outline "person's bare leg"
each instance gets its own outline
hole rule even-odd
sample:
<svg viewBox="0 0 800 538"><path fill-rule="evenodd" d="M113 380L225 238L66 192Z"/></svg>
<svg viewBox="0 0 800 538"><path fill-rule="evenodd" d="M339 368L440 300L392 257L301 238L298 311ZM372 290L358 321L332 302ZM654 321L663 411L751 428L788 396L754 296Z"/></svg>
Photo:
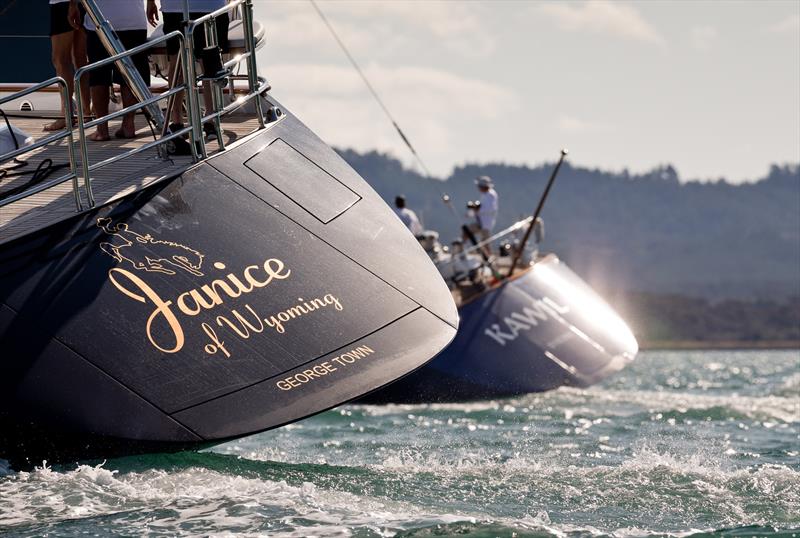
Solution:
<svg viewBox="0 0 800 538"><path fill-rule="evenodd" d="M175 97L172 108L170 112L170 123L183 124L183 113L184 93L186 92L180 91ZM169 55L169 65L168 69L170 74L174 71L177 60L177 54ZM182 82L182 72L180 71L175 74L175 82L170 81L173 87Z"/></svg>
<svg viewBox="0 0 800 538"><path fill-rule="evenodd" d="M115 137L120 138L135 138L136 134L135 119L135 112L131 112L124 115L121 126L115 133ZM121 85L121 91L123 108L126 108L137 103L138 101L127 85Z"/></svg>
<svg viewBox="0 0 800 538"><path fill-rule="evenodd" d="M206 80L207 81L203 81L203 95L205 110L205 115L212 113L213 107L213 102L211 93L212 89L210 81Z"/></svg>
<svg viewBox="0 0 800 538"><path fill-rule="evenodd" d="M214 108L212 92L213 90L211 81L205 80L207 81L203 81L203 94L205 110L204 116L218 111ZM211 139L216 139L219 135L216 128L216 121L210 121L203 125L204 134Z"/></svg>
<svg viewBox="0 0 800 538"><path fill-rule="evenodd" d="M492 251L491 244L488 243L483 246L483 250L487 258L492 256ZM481 242L485 241L491 236L491 232L487 231L481 230L479 237Z"/></svg>
<svg viewBox="0 0 800 538"><path fill-rule="evenodd" d="M73 31L72 57L75 70L84 66L88 63L86 48L86 35L83 29ZM81 101L85 118L91 115L91 99L88 75L81 77L80 84Z"/></svg>
<svg viewBox="0 0 800 538"><path fill-rule="evenodd" d="M95 115L98 118L108 115L110 94L108 86L102 85L100 86L92 86L90 91ZM106 122L97 125L96 131L87 137L93 141L106 141L110 139L108 127L108 123Z"/></svg>
<svg viewBox="0 0 800 538"><path fill-rule="evenodd" d="M62 77L65 81L67 85L70 97L73 91L73 84L74 70L72 62L72 44L73 40L72 36L73 32L67 32L51 36L52 54L52 62L58 76ZM63 100L62 95L61 110L62 117L44 126L44 131L55 131L64 129L66 125L63 115L67 105Z"/></svg>

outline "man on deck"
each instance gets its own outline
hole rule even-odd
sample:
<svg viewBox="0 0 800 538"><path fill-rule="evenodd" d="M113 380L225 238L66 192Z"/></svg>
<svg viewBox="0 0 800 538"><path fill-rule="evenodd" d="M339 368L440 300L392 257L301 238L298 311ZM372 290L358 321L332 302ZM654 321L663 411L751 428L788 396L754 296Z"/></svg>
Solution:
<svg viewBox="0 0 800 538"><path fill-rule="evenodd" d="M475 181L480 193L480 206L477 213L477 217L480 224L480 239L485 241L490 235L495 225L498 211L498 195L494 188L493 182L489 176L479 176Z"/></svg>
<svg viewBox="0 0 800 538"><path fill-rule="evenodd" d="M52 50L52 61L57 75L63 78L66 83L69 95L72 96L74 91L74 70L87 64L86 35L83 28L73 28L69 21L70 0L50 0L50 35ZM80 82L81 86L81 98L83 109L86 115L90 115L90 93L88 77L83 77ZM62 115L51 123L44 126L44 131L59 131L67 127L63 116L68 104L64 102L62 97L61 109Z"/></svg>
<svg viewBox="0 0 800 538"><path fill-rule="evenodd" d="M395 199L395 204L396 208L395 211L400 220L405 224L415 237L417 237L422 234L423 228L417 216L414 211L406 207L406 198L402 195L398 195Z"/></svg>
<svg viewBox="0 0 800 538"><path fill-rule="evenodd" d="M469 229L477 241L483 241L489 238L495 225L498 211L498 195L494 188L493 182L490 177L484 175L477 178L475 182L480 193L479 203L477 208L472 209L473 205L470 205L470 215L475 217L475 222L469 225ZM490 245L484 245L483 250L487 257L491 255L491 249ZM464 240L468 239L466 232Z"/></svg>
<svg viewBox="0 0 800 538"><path fill-rule="evenodd" d="M147 42L147 21L143 2L135 0L96 0L97 7L110 24L123 47L128 51ZM88 76L91 98L95 116L101 118L109 114L110 90L113 82L119 84L123 107L128 108L137 103L137 99L125 81L118 67L112 64L107 64L89 71ZM68 15L70 23L76 30L83 26L87 33L87 48L88 60L91 64L110 57L98 34L98 31L89 15L82 16L78 0L70 0ZM121 127L114 133L115 138L128 139L136 138L135 112L129 112L123 116ZM132 56L131 60L146 85L150 84L149 52L143 51ZM93 141L105 141L110 140L108 121L96 125L96 131L86 138Z"/></svg>
<svg viewBox="0 0 800 538"><path fill-rule="evenodd" d="M183 30L184 20L184 0L160 0L160 10L163 16L163 33L167 34L177 30ZM225 7L227 0L189 0L188 4L190 20L196 20L210 13ZM218 16L214 20L219 50L224 53L228 51L229 15L225 13ZM169 113L172 130L178 130L183 128L183 114L184 92L179 92L176 96L173 106ZM169 74L174 72L180 47L178 38L168 40L166 47L169 61ZM196 29L193 36L194 51L196 55L201 55L207 45L205 37L205 25ZM211 84L209 80L204 80L202 93L205 106L205 115L215 112L213 108ZM159 9L154 0L147 0L147 17L150 24L155 27L158 23L159 15ZM216 139L219 135L213 122L203 124L203 130L207 139ZM178 83L183 81L182 71L174 74Z"/></svg>

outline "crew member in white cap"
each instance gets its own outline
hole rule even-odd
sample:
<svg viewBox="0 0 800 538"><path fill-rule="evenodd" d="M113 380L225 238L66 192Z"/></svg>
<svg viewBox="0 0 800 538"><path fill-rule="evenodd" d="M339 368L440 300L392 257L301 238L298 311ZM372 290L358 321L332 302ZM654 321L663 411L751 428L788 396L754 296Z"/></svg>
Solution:
<svg viewBox="0 0 800 538"><path fill-rule="evenodd" d="M498 195L494 188L493 182L489 176L479 176L476 180L476 184L481 194L480 199L481 204L477 215L480 220L481 226L482 239L488 238L495 226L498 210Z"/></svg>
<svg viewBox="0 0 800 538"><path fill-rule="evenodd" d="M498 210L498 195L494 188L493 182L489 176L482 175L478 177L475 182L480 193L479 206L476 210L471 210L477 220L470 227L471 231L475 234L479 242L489 238L494 227L495 227ZM488 256L491 251L490 246L488 244L484 249Z"/></svg>

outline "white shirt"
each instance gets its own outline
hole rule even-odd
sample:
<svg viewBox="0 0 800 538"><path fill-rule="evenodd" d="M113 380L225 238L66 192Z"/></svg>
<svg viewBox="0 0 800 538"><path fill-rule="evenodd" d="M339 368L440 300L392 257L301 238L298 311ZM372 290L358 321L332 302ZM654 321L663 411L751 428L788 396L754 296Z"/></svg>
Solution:
<svg viewBox="0 0 800 538"><path fill-rule="evenodd" d="M491 231L495 225L498 212L498 196L496 192L492 187L486 193L482 192L480 198L481 205L478 214L482 228Z"/></svg>
<svg viewBox="0 0 800 538"><path fill-rule="evenodd" d="M414 211L408 208L396 208L395 211L397 215L400 219L412 233L413 235L418 236L424 231Z"/></svg>
<svg viewBox="0 0 800 538"><path fill-rule="evenodd" d="M49 2L51 5L53 4L69 2L71 0L49 0Z"/></svg>
<svg viewBox="0 0 800 538"><path fill-rule="evenodd" d="M98 7L102 13L103 17L107 19L116 32L131 30L147 30L147 21L145 11L145 0L95 0ZM95 26L87 14L84 20L84 27L91 32L96 30Z"/></svg>
<svg viewBox="0 0 800 538"><path fill-rule="evenodd" d="M226 5L226 0L189 0L189 9L190 13L209 13L218 10ZM183 13L184 0L161 0L161 11L164 13Z"/></svg>

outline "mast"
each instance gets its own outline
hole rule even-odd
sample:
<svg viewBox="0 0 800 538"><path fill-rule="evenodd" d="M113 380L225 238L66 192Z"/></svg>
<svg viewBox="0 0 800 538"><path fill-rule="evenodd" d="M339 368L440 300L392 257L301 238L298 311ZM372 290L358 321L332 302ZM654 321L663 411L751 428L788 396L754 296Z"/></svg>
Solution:
<svg viewBox="0 0 800 538"><path fill-rule="evenodd" d="M544 191L533 214L532 219L515 254L506 277L507 278L511 276L519 260L523 253L531 233L542 210L544 204L560 168L564 160L568 153L568 149L562 149L560 157L551 175Z"/></svg>

